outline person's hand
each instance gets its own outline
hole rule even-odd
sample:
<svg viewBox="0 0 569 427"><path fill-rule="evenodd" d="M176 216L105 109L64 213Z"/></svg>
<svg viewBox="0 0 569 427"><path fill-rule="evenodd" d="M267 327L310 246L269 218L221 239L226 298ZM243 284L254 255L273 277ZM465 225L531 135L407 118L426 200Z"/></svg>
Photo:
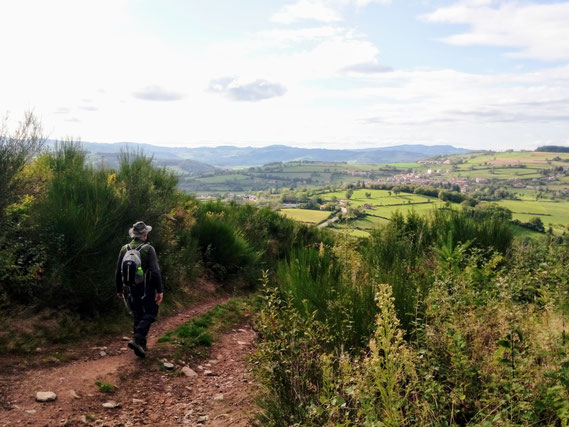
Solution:
<svg viewBox="0 0 569 427"><path fill-rule="evenodd" d="M155 302L159 307L163 300L163 293L157 293L155 297Z"/></svg>
<svg viewBox="0 0 569 427"><path fill-rule="evenodd" d="M124 298L124 294L122 293L118 293L116 294L119 299L123 299Z"/></svg>

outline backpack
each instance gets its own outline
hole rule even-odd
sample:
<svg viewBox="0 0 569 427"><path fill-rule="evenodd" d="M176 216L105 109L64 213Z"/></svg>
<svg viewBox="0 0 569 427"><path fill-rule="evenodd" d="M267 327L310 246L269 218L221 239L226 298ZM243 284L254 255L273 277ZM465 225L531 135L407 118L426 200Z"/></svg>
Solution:
<svg viewBox="0 0 569 427"><path fill-rule="evenodd" d="M142 263L140 253L143 247L147 246L147 244L143 244L136 248L131 248L129 244L126 247L127 251L123 257L121 267L121 272L123 284L129 286L138 285L144 282L145 278L144 272L142 269Z"/></svg>

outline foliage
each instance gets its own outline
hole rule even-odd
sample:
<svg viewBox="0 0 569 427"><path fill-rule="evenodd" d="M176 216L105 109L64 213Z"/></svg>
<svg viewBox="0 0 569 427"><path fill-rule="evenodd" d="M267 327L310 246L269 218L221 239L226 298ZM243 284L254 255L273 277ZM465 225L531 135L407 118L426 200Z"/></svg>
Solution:
<svg viewBox="0 0 569 427"><path fill-rule="evenodd" d="M34 156L40 152L43 147L45 140L42 130L41 124L35 115L31 112L26 112L23 120L16 129L12 133L8 128L6 122L0 124L0 224L2 224L5 206L15 202L19 194L19 186L18 175Z"/></svg>
<svg viewBox="0 0 569 427"><path fill-rule="evenodd" d="M193 319L174 330L168 332L157 341L160 343L173 343L176 347L175 355L179 358L189 357L197 353L201 347L206 347L211 346L214 340L218 337L219 333L242 322L244 317L248 316L251 309L250 301L244 298L235 298L223 304L217 305L205 314Z"/></svg>
<svg viewBox="0 0 569 427"><path fill-rule="evenodd" d="M113 393L116 391L117 387L114 385L108 382L104 381L96 381L95 384L101 393L105 393L108 394Z"/></svg>
<svg viewBox="0 0 569 427"><path fill-rule="evenodd" d="M334 257L319 253L296 254L289 264L279 270L279 288L265 288L265 303L258 320L260 344L255 357L256 373L263 386L260 402L262 423L277 425L526 425L534 424L565 425L569 420L569 364L565 326L569 300L567 295L569 250L564 245L533 243L512 244L505 217L499 209L496 217L467 212L444 212L429 218L399 217L376 232L366 244L353 241L333 250ZM378 297L376 322L361 335L357 346L348 346L344 325L356 318L350 309L349 294L340 287L355 284L375 290ZM377 277L386 278L390 285L375 285ZM399 330L399 316L407 317Z"/></svg>
<svg viewBox="0 0 569 427"><path fill-rule="evenodd" d="M348 351L361 348L368 338L373 324L373 319L376 311L373 300L374 296L374 289L365 283L360 286L355 275L348 273L347 258L342 261L323 245L320 250L314 249L301 249L293 250L288 261L281 263L277 269L277 274L280 290L290 298L290 302L304 319L313 318L327 327L331 331L326 348L339 352L342 348ZM356 275L357 264L352 264L353 270Z"/></svg>

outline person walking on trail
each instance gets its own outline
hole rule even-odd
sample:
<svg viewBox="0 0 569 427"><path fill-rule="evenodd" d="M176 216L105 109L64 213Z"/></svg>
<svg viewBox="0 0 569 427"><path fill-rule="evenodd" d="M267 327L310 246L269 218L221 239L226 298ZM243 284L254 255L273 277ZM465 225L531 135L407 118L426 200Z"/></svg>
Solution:
<svg viewBox="0 0 569 427"><path fill-rule="evenodd" d="M147 243L148 233L152 230L151 226L147 225L142 221L137 221L129 231L132 241L128 244L123 246L120 251L116 269L116 286L117 296L125 301L133 316L134 323L133 330L133 339L127 344L139 358L144 358L147 350L147 335L151 325L156 319L160 305L163 299L163 286L157 256L154 248Z"/></svg>

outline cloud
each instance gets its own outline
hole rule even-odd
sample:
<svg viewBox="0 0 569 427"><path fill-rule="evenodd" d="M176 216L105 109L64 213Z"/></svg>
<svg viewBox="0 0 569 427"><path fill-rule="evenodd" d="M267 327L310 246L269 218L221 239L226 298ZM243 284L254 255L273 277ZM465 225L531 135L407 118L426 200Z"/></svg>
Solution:
<svg viewBox="0 0 569 427"><path fill-rule="evenodd" d="M133 96L136 98L149 101L177 101L183 99L184 97L183 93L171 91L155 85L151 85L133 93Z"/></svg>
<svg viewBox="0 0 569 427"><path fill-rule="evenodd" d="M94 106L80 106L79 109L92 112L97 111L98 111L98 108Z"/></svg>
<svg viewBox="0 0 569 427"><path fill-rule="evenodd" d="M58 107L54 112L54 114L68 114L70 113L70 109L66 107Z"/></svg>
<svg viewBox="0 0 569 427"><path fill-rule="evenodd" d="M314 21L330 23L331 22L338 22L343 20L342 15L343 9L350 6L354 6L358 8L363 8L373 3L386 5L391 3L391 0L296 0L295 2L285 5L277 12L272 15L270 21L281 24L291 24L303 21Z"/></svg>
<svg viewBox="0 0 569 427"><path fill-rule="evenodd" d="M341 21L342 19L339 13L335 10L327 5L323 1L315 0L298 0L297 2L285 5L282 9L272 15L270 20L273 22L283 24L291 24L296 22L309 20L323 22L334 22Z"/></svg>
<svg viewBox="0 0 569 427"><path fill-rule="evenodd" d="M389 0L344 0L344 2L349 3L355 4L358 7L365 7L373 3L385 5L389 5L393 1Z"/></svg>
<svg viewBox="0 0 569 427"><path fill-rule="evenodd" d="M393 71L393 68L391 67L379 64L377 61L370 61L368 62L364 62L353 64L345 67L340 71L347 72L351 72L355 73L366 74L385 73Z"/></svg>
<svg viewBox="0 0 569 427"><path fill-rule="evenodd" d="M235 77L224 77L210 81L208 89L211 92L220 93L235 101L251 101L253 102L282 96L286 93L286 89L283 85L276 83L272 83L263 79L258 79L249 83L239 83Z"/></svg>
<svg viewBox="0 0 569 427"><path fill-rule="evenodd" d="M469 30L441 39L445 43L462 46L486 45L490 46L509 47L515 49L507 55L514 57L535 59L546 61L569 60L569 2L565 2L546 4L515 0L504 2L493 0L468 0L457 2L450 6L440 8L422 18L429 22L464 24L469 26Z"/></svg>

